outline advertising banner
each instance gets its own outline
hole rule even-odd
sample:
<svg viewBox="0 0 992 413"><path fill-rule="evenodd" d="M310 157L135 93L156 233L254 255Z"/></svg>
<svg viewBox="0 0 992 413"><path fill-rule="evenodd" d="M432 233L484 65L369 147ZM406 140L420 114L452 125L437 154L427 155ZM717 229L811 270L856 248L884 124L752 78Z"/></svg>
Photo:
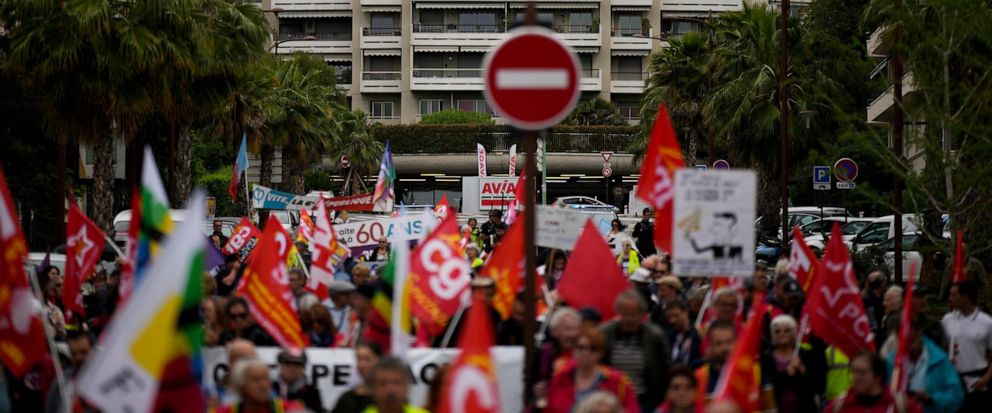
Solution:
<svg viewBox="0 0 992 413"><path fill-rule="evenodd" d="M507 209L516 198L515 193L517 181L517 177L479 177L480 196L479 200L480 210L485 211L497 209Z"/></svg>
<svg viewBox="0 0 992 413"><path fill-rule="evenodd" d="M252 208L257 209L282 210L314 210L321 197L298 195L254 184L252 194ZM330 198L324 198L323 202L328 210L342 211L371 211L373 206L371 193Z"/></svg>

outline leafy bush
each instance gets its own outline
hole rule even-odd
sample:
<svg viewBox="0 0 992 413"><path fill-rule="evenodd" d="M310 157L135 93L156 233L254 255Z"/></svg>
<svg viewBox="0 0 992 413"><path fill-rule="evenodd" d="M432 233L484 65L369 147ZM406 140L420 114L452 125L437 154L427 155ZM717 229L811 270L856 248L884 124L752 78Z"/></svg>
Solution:
<svg viewBox="0 0 992 413"><path fill-rule="evenodd" d="M204 187L208 195L216 197L216 207L215 216L242 216L244 212L239 210L238 206L233 203L228 193L228 187L232 174L232 166L226 166L200 176L196 180L196 186ZM239 192L239 200L245 197L245 194Z"/></svg>
<svg viewBox="0 0 992 413"><path fill-rule="evenodd" d="M469 112L458 110L444 110L423 116L419 123L426 125L450 125L454 124L489 125L495 124L491 115L487 113L477 112Z"/></svg>

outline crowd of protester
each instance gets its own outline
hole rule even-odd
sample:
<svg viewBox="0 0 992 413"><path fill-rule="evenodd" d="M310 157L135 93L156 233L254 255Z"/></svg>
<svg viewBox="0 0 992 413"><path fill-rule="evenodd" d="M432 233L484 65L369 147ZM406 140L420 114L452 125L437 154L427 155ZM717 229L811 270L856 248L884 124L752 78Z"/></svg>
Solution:
<svg viewBox="0 0 992 413"><path fill-rule="evenodd" d="M566 251L541 251L539 272L548 286L549 309L539 315L537 346L530 376L533 384L526 389L527 412L615 412L634 413L743 412L731 403L711 400L723 370L747 322L762 322L762 350L754 370L759 378L761 410L783 413L826 412L892 412L963 413L992 411L989 384L992 379L992 317L978 306L979 284L972 280L953 283L946 298L920 285L914 289L909 334L908 392L892 392L890 385L905 291L880 270L858 275L863 282L862 298L879 350L846 355L816 336L802 333L800 322L805 295L801 287L788 274L785 261L773 266L760 261L753 276L738 286L716 288L707 279L678 277L664 256L655 255L651 241L652 223L646 218L635 227L633 239L624 238L619 220L610 234L620 265L625 266L630 288L615 298L615 317L606 320L594 307L574 307L558 299L555 289L569 260ZM256 347L276 347L276 342L252 317L248 301L235 290L246 268L233 254L201 279L205 295L200 309L205 347L226 347L230 373L206 391L210 408L222 412L324 411L323 395L306 374L307 349L285 348L278 354L276 371L258 357ZM338 399L330 412L421 412L435 409L442 368L435 376L430 399L424 408L409 405L410 380L407 365L383 351L382 335L370 333L369 318L384 268L359 259L348 259L327 288L324 301L307 288L307 273L297 268L288 272L295 308L312 347L354 349L358 382ZM86 320L76 319L61 308L61 276L57 267L45 267L36 273L44 298L45 325L65 353L18 379L6 373L0 389L0 411L61 411L61 400L52 367L58 361L71 380L115 310L121 269L91 276L85 289ZM463 229L467 243L465 260L476 271L498 245L507 227L498 213L480 226L472 218ZM489 302L497 345L522 346L527 303L519 296L508 319L503 320ZM432 344L436 347L453 347L463 322L456 318ZM490 299L495 291L492 279L476 276L470 285L476 294ZM390 244L382 238L371 261L388 260ZM750 321L747 316L755 305L767 306L765 318ZM90 411L78 397L72 411ZM764 303L751 301L758 291L767 293Z"/></svg>

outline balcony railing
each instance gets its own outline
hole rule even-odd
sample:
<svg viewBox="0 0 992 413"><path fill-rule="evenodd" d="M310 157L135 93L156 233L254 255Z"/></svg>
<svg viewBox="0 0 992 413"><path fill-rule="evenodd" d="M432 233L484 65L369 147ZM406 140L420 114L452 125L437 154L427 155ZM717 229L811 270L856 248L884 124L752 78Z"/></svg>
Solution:
<svg viewBox="0 0 992 413"><path fill-rule="evenodd" d="M376 28L364 27L362 30L362 34L365 36L401 36L401 28Z"/></svg>
<svg viewBox="0 0 992 413"><path fill-rule="evenodd" d="M501 25L457 25L453 24L443 25L436 25L414 24L413 27L413 32L418 33L500 33L505 32L505 27Z"/></svg>
<svg viewBox="0 0 992 413"><path fill-rule="evenodd" d="M555 32L560 33L599 33L599 25L558 25L553 28Z"/></svg>
<svg viewBox="0 0 992 413"><path fill-rule="evenodd" d="M642 81L647 77L647 73L641 72L613 71L611 76L613 81Z"/></svg>
<svg viewBox="0 0 992 413"><path fill-rule="evenodd" d="M600 70L598 69L581 69L581 77L584 78L599 78L600 76Z"/></svg>
<svg viewBox="0 0 992 413"><path fill-rule="evenodd" d="M279 41L286 41L299 40L304 41L308 40L313 41L351 41L352 37L350 32L313 32L309 33L279 33L278 36Z"/></svg>
<svg viewBox="0 0 992 413"><path fill-rule="evenodd" d="M519 136L510 132L510 127L502 125L414 125L378 126L375 135L382 137L388 136L391 142L393 154L442 153L474 153L479 143L492 152L506 152L512 144L521 144ZM611 151L625 153L630 145L639 135L639 128L628 126L615 126L607 127L598 126L594 127L555 127L547 135L545 148L548 153L594 153L602 151Z"/></svg>
<svg viewBox="0 0 992 413"><path fill-rule="evenodd" d="M347 71L343 71L335 74L336 82L339 85L352 85L352 74L351 69Z"/></svg>
<svg viewBox="0 0 992 413"><path fill-rule="evenodd" d="M401 78L401 72L371 71L366 71L362 73L362 79L366 81L399 81Z"/></svg>
<svg viewBox="0 0 992 413"><path fill-rule="evenodd" d="M626 37L645 36L649 35L641 28L614 28L612 31L612 36L619 37Z"/></svg>
<svg viewBox="0 0 992 413"><path fill-rule="evenodd" d="M413 68L413 78L482 78L482 70L473 68L459 69L423 69Z"/></svg>

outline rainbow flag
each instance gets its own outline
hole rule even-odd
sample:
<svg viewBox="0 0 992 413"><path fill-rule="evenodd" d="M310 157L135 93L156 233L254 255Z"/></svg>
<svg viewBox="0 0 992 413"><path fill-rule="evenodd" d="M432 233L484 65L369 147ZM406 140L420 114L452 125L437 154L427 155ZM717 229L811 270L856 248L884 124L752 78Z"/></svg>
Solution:
<svg viewBox="0 0 992 413"><path fill-rule="evenodd" d="M413 341L412 330L412 316L409 302L406 298L407 292L407 276L409 272L409 263L410 257L409 244L405 242L394 243L390 259L384 271L383 280L392 286L392 295L390 313L390 341L391 353L397 357L403 357Z"/></svg>
<svg viewBox="0 0 992 413"><path fill-rule="evenodd" d="M176 411L204 411L204 402L199 388L200 368L200 350L203 326L198 316L199 303L202 297L200 282L204 259L204 244L201 228L205 202L205 193L197 189L189 204L187 219L163 245L160 253L146 269L144 279L111 320L96 352L82 368L77 383L78 391L101 410L110 412L149 411L156 405Z"/></svg>
<svg viewBox="0 0 992 413"><path fill-rule="evenodd" d="M169 201L150 147L146 147L144 153L141 188L139 193L141 209L137 214L132 210L132 218L136 215L140 216L140 223L135 270L135 285L140 284L144 277L145 268L150 264L152 258L156 256L160 245L166 236L172 232L173 226L169 213Z"/></svg>
<svg viewBox="0 0 992 413"><path fill-rule="evenodd" d="M396 173L393 162L390 149L390 144L387 140L372 199L374 212L392 212L393 204L395 200L394 185L396 178Z"/></svg>

